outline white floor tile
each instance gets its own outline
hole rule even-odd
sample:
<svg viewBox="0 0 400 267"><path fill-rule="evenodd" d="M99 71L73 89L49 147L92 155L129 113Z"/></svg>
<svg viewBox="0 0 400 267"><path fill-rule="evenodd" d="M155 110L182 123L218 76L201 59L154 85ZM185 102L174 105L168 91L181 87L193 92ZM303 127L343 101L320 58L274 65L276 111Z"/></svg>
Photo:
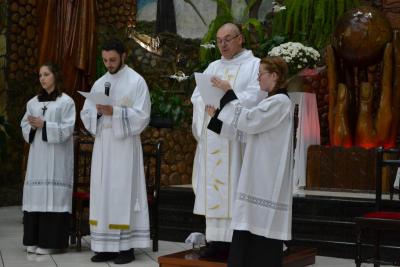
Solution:
<svg viewBox="0 0 400 267"><path fill-rule="evenodd" d="M160 256L178 252L183 250L182 246L175 242L165 241L160 240L159 243L159 251L155 252L152 251L152 248L142 249L141 250L152 259L152 260L157 262L158 257Z"/></svg>
<svg viewBox="0 0 400 267"><path fill-rule="evenodd" d="M90 236L85 236L82 241L82 251L78 253L72 245L66 253L50 255L38 255L26 253L22 241L23 230L22 223L22 213L20 207L0 207L0 267L93 267L100 267L121 266L116 265L111 262L105 263L91 263L90 258L94 255L90 248ZM159 252L153 252L152 248L140 249L135 249L135 254L136 260L129 264L123 265L127 267L159 267L157 261L159 256L165 255L185 250L190 249L192 245L183 243L164 241L159 241ZM354 261L346 259L323 257L317 256L316 263L313 267L351 267L355 266ZM372 267L372 265L361 265L364 267Z"/></svg>

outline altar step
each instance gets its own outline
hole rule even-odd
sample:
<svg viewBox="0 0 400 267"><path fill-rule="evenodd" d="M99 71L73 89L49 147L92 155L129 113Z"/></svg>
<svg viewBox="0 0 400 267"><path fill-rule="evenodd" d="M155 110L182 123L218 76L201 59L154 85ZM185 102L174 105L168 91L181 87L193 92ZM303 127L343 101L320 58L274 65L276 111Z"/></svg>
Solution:
<svg viewBox="0 0 400 267"><path fill-rule="evenodd" d="M317 248L317 254L323 256L346 258L353 258L355 245L355 229L354 218L374 209L374 199L369 199L327 196L295 196L293 202L293 239L288 245L292 245ZM191 232L203 232L205 228L204 217L202 216L193 215L194 195L191 188L181 188L167 187L160 190L160 194L159 215L160 239L179 242L183 242ZM388 233L383 239L383 247L381 252L383 256L400 255L400 235L397 233ZM400 201L383 201L384 208L392 210L400 211ZM364 248L366 252L372 251L371 246Z"/></svg>
<svg viewBox="0 0 400 267"><path fill-rule="evenodd" d="M197 253L194 253L192 249L168 255L158 257L159 266L162 267L213 267L225 267L227 266L226 262L206 260L202 259L198 259ZM293 247L284 254L283 267L300 267L309 266L315 263L316 250L308 248L300 247Z"/></svg>

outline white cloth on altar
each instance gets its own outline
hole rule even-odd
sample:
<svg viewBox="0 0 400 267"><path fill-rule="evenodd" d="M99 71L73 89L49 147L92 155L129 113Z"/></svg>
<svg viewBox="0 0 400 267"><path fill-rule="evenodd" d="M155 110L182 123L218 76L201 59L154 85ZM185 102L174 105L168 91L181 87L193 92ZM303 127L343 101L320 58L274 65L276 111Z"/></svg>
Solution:
<svg viewBox="0 0 400 267"><path fill-rule="evenodd" d="M232 237L232 231L229 226L231 218L233 201L241 168L244 145L237 141L232 141L221 137L213 132L208 130L207 126L210 118L205 110L205 105L197 88L196 87L191 98L193 105L193 112L192 131L194 136L197 141L197 145L193 167L192 183L195 195L194 213L206 216L206 238L210 241L225 241L230 242ZM259 65L260 59L253 56L252 52L245 49L233 58L229 60L222 58L210 64L204 73L216 75L222 79L228 80L239 98L247 106L253 106L266 96L259 90L258 77Z"/></svg>
<svg viewBox="0 0 400 267"><path fill-rule="evenodd" d="M314 93L298 92L290 92L289 95L293 106L298 105L298 124L296 132L296 146L294 152L294 157L293 184L295 193L298 189L306 187L307 150L310 145L320 145L320 128L316 96Z"/></svg>
<svg viewBox="0 0 400 267"><path fill-rule="evenodd" d="M92 250L99 252L114 252L136 248L150 247L149 219L145 179L143 165L143 156L140 135L149 122L151 105L148 88L144 79L131 68L125 66L115 74L107 73L95 82L90 92L104 92L105 81L111 83L110 96L113 100L113 116L102 115L98 120L96 106L91 101L86 101L81 112L81 117L86 129L95 136L95 141L93 151L91 173L90 200L90 214L91 244Z"/></svg>
<svg viewBox="0 0 400 267"><path fill-rule="evenodd" d="M29 136L32 128L28 121L28 116L41 117L46 123L47 142L42 139L42 135L43 129L37 129L29 150L28 162L23 192L23 199L22 210L30 212L67 212L71 213L72 207L73 171L73 134L76 114L74 100L64 93L54 101L39 102L37 95L28 101L25 114L21 122L22 133L25 141L29 144ZM43 114L44 108L47 111Z"/></svg>
<svg viewBox="0 0 400 267"><path fill-rule="evenodd" d="M253 234L279 240L291 240L292 212L292 186L293 136L293 108L288 96L284 94L277 94L263 100L255 107L249 109L242 106L238 100L233 101L225 105L218 117L223 123L222 129L226 123L242 134L234 133L236 137L246 133L246 146L242 168L238 184L232 219L231 228L237 230L249 231ZM229 114L236 114L233 118Z"/></svg>

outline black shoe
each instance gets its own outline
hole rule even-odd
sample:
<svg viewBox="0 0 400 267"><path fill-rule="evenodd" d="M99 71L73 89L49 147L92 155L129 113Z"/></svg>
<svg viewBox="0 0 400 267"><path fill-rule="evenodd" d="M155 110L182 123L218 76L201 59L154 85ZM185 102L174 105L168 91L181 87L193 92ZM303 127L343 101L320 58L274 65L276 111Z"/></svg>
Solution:
<svg viewBox="0 0 400 267"><path fill-rule="evenodd" d="M124 251L120 251L120 253L118 255L114 260L114 264L124 264L129 263L135 260L134 250L132 247L132 249Z"/></svg>
<svg viewBox="0 0 400 267"><path fill-rule="evenodd" d="M231 243L227 242L211 241L213 242L209 242L207 246L200 251L200 259L224 260L228 259L229 252L230 244Z"/></svg>
<svg viewBox="0 0 400 267"><path fill-rule="evenodd" d="M104 262L112 260L116 258L119 254L115 252L99 252L91 258L91 261L94 262Z"/></svg>

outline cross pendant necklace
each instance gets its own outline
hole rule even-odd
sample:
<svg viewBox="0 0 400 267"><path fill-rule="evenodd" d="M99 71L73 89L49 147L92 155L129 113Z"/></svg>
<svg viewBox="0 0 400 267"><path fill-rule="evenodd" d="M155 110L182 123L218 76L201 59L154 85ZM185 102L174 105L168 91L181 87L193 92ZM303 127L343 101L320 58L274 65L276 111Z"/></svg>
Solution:
<svg viewBox="0 0 400 267"><path fill-rule="evenodd" d="M42 114L44 117L46 110L47 112L48 107L47 109L47 105L51 102L48 103L42 107L42 112L43 110Z"/></svg>

